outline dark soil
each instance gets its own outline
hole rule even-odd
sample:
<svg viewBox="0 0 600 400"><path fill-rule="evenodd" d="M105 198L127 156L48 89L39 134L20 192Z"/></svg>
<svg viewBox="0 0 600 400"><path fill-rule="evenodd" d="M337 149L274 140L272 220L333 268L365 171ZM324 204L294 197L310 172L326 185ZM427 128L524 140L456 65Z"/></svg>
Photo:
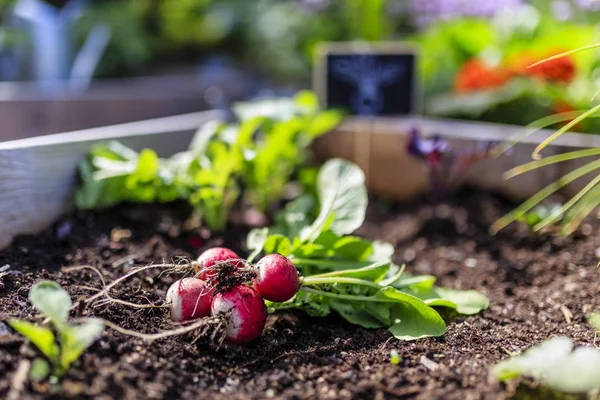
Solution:
<svg viewBox="0 0 600 400"><path fill-rule="evenodd" d="M429 204L385 207L383 201L375 201L359 234L395 243L398 262L406 262L410 272L436 275L440 284L459 289L478 289L490 298L491 307L480 315L452 321L444 337L413 342L398 342L385 330L369 330L352 326L336 316L319 319L296 313L270 315L264 334L253 343L242 346L227 346L216 351L208 342L191 343L190 337L171 338L149 344L106 329L105 335L88 350L64 380L62 386L26 383L18 398L174 399L181 398L263 399L268 398L313 399L382 398L455 399L497 399L514 394L517 384L501 385L488 377L489 368L502 358L556 335L568 335L581 344L593 344L594 332L586 323L586 314L600 308L600 283L596 266L600 244L599 221L590 219L575 237L567 238L533 237L524 226L514 226L491 238L487 233L488 224L513 206L492 195L478 192L463 192L449 205L434 207ZM203 248L224 244L244 254L243 243L247 228L236 225L223 237L208 239L184 228L186 210L182 207L129 206L96 213L76 213L65 217L56 226L35 237L22 237L0 255L0 266L9 264L14 274L3 277L0 284L0 317L34 318L34 312L27 299L28 288L38 279L52 279L67 287L74 299L90 295L89 287L100 287L99 279L92 271L61 272L61 267L87 264L95 267L110 281L123 274L131 265L165 261L182 256L195 258ZM134 310L118 305L108 305L85 312L111 320L129 329L153 333L168 327L163 309ZM0 398L6 398L14 383L12 379L20 361L34 356L6 326L0 325ZM124 300L160 302L173 278L154 271L129 280L113 293ZM391 365L388 357L394 348L402 356L399 365Z"/></svg>

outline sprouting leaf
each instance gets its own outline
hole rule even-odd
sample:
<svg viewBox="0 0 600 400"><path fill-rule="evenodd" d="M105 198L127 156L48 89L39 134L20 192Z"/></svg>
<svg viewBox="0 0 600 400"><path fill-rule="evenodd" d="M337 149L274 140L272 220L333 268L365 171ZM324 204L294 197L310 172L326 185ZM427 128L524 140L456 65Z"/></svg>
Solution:
<svg viewBox="0 0 600 400"><path fill-rule="evenodd" d="M56 343L54 335L51 329L33 324L22 320L13 319L9 321L9 325L16 331L26 338L34 345L50 360L54 360L58 358L60 350Z"/></svg>
<svg viewBox="0 0 600 400"><path fill-rule="evenodd" d="M393 349L395 350L391 350L390 355L390 363L394 365L398 365L400 363L401 359L401 358L397 350Z"/></svg>
<svg viewBox="0 0 600 400"><path fill-rule="evenodd" d="M159 168L159 160L156 152L150 149L145 149L140 152L138 160L138 164L135 172L137 179L142 182L149 182L156 178Z"/></svg>
<svg viewBox="0 0 600 400"><path fill-rule="evenodd" d="M329 222L329 229L339 235L350 234L361 226L365 218L367 203L367 197L364 174L358 166L348 161L340 159L331 159L322 166L318 178L318 192L321 205L319 215L310 227L304 230L302 234L303 239L311 242L316 240Z"/></svg>
<svg viewBox="0 0 600 400"><path fill-rule="evenodd" d="M49 376L50 372L50 366L47 361L41 358L35 358L32 363L29 375L32 381L41 381L45 379Z"/></svg>
<svg viewBox="0 0 600 400"><path fill-rule="evenodd" d="M596 312L594 312L589 315L587 319L588 323L589 324L595 329L597 333L600 333L600 313Z"/></svg>
<svg viewBox="0 0 600 400"><path fill-rule="evenodd" d="M50 319L55 326L60 326L66 322L72 303L69 295L58 283L51 281L40 281L33 286L29 293L29 299L36 309Z"/></svg>
<svg viewBox="0 0 600 400"><path fill-rule="evenodd" d="M573 350L573 341L566 337L557 337L525 350L523 354L500 362L491 371L492 375L502 382L521 376L528 376L540 380L551 388L567 393L586 393L600 389L600 350L588 347L579 347Z"/></svg>
<svg viewBox="0 0 600 400"><path fill-rule="evenodd" d="M104 329L104 324L101 320L93 318L88 318L82 325L70 325L61 331L61 348L62 352L61 357L61 368L65 371L67 371L72 363L77 360L84 351L95 341L101 336Z"/></svg>

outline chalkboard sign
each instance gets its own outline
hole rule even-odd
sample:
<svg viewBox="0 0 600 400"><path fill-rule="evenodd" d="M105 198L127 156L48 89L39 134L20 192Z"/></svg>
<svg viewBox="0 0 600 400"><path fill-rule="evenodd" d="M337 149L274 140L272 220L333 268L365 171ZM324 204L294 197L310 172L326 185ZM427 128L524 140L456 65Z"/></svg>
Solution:
<svg viewBox="0 0 600 400"><path fill-rule="evenodd" d="M314 87L324 108L342 108L353 115L362 116L394 116L414 114L420 111L419 103L420 99L419 92L417 64L418 57L415 48L399 43L385 44L345 43L323 44L318 52L314 74Z"/></svg>

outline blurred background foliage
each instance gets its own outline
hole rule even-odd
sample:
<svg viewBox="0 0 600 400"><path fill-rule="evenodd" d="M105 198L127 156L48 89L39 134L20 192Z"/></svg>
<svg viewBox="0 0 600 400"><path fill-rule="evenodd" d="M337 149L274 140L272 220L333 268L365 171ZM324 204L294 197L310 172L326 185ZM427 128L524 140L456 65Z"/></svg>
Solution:
<svg viewBox="0 0 600 400"><path fill-rule="evenodd" d="M111 29L111 37L95 73L96 78L189 73L206 64L226 66L267 77L274 82L309 85L314 50L320 42L356 40L375 41L411 41L418 44L422 52L421 64L426 100L425 113L442 116L525 124L552 113L590 108L589 100L600 85L597 51L583 52L545 68L527 72L526 66L551 54L590 44L598 39L597 24L600 19L600 1L591 0L214 0L84 0L85 9L74 25L72 40L81 45L94 26L105 22ZM17 0L0 0L0 62L6 57L7 50L27 48L27 36L11 24L10 11ZM58 8L63 7L70 0L46 0ZM591 130L596 122L589 120L580 129ZM0 63L0 80L15 79L10 73L3 76Z"/></svg>
<svg viewBox="0 0 600 400"><path fill-rule="evenodd" d="M85 14L78 19L74 35L80 43L94 25L100 22L108 23L112 30L112 38L97 72L98 77L113 77L152 73L157 65L200 62L214 56L226 57L234 63L280 79L307 79L315 46L321 41L366 40L370 41L399 40L423 29L431 28L425 33L431 42L439 34L440 48L451 40L457 45L443 52L436 52L438 57L451 57L450 61L461 60L451 52L461 51L471 55L489 44L490 40L497 40L497 44L516 46L525 44L536 17L524 15L517 21L504 20L504 31L521 32L510 41L495 36L486 22L500 10L523 4L523 0L251 0L87 0ZM598 20L599 13L595 12L592 0L539 0L531 2L546 16L561 14L581 25ZM0 16L7 27L6 17L16 0L0 0ZM444 22L458 19L464 22L463 26L444 27ZM68 0L46 0L51 4L61 8ZM437 59L427 59L430 65L437 63ZM539 40L552 41L551 36ZM561 38L562 33L557 33L554 38ZM4 38L0 43L11 43ZM3 33L0 37L11 36Z"/></svg>

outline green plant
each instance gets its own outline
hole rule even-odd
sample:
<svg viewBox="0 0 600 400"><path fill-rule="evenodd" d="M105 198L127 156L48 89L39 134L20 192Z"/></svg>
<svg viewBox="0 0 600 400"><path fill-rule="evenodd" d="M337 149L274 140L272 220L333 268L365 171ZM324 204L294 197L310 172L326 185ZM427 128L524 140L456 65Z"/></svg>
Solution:
<svg viewBox="0 0 600 400"><path fill-rule="evenodd" d="M308 158L308 147L318 137L330 131L340 123L343 114L336 110L318 111L318 99L312 92L302 91L292 98L286 99L266 100L239 105L234 108L240 119L258 122L259 130L252 124L248 130L249 135L243 135L245 148L251 155L247 157L242 173L242 177L245 187L245 198L261 211L266 212L280 197L293 174ZM255 132L253 141L251 136Z"/></svg>
<svg viewBox="0 0 600 400"><path fill-rule="evenodd" d="M224 230L230 211L242 194L245 200L258 209L265 212L280 199L292 176L308 159L308 147L315 138L333 129L341 120L343 114L334 110L319 112L315 95L310 92L299 92L296 97L236 104L234 110L240 122L228 124L218 121L207 123L199 129L187 150L163 160L152 149L144 149L139 153L117 142L103 143L93 147L88 156L80 165L81 184L75 196L76 205L82 209L108 207L124 202L169 202L180 199L188 201L212 230Z"/></svg>
<svg viewBox="0 0 600 400"><path fill-rule="evenodd" d="M544 384L555 390L567 393L588 393L600 390L600 350L588 347L578 347L573 351L573 341L566 337L557 337L529 349L521 355L500 362L491 371L492 375L502 382L522 376L528 376L539 380Z"/></svg>
<svg viewBox="0 0 600 400"><path fill-rule="evenodd" d="M403 274L404 268L396 265L392 262L394 251L392 244L375 241L371 241L351 235L364 221L367 203L367 197L363 173L355 164L339 159L331 159L321 168L317 180L317 198L310 201L303 195L289 203L277 219L280 223L271 228L256 229L250 232L247 239L247 247L254 251L248 258L249 263L261 253L270 254L278 253L289 258L303 275L299 291L293 299L282 303L267 302L272 309L300 308L315 316L324 316L334 311L350 322L368 328L386 327L400 340L412 340L424 337L443 335L446 326L444 320L436 310L467 315L476 313L488 307L488 302L484 295L474 291L464 292L435 287L435 277L427 276L411 276ZM312 222L301 216L312 213L312 207L318 207L317 217Z"/></svg>
<svg viewBox="0 0 600 400"><path fill-rule="evenodd" d="M57 377L61 377L68 372L71 366L92 343L100 337L104 329L103 321L93 318L87 318L79 324L70 324L67 319L72 303L69 294L54 281L40 281L33 286L29 293L29 300L39 312L49 319L53 329L26 321L12 318L9 322L11 327L25 337L43 354L44 358L38 358L34 360L33 367L31 371L32 378L40 380L45 378L51 373Z"/></svg>
<svg viewBox="0 0 600 400"><path fill-rule="evenodd" d="M557 203L550 205L539 205L517 218L517 221L521 222L529 227L531 231L539 231L542 226L541 224L547 219L552 219L556 221L560 221L560 212L562 205ZM546 223L544 226L548 226Z"/></svg>

